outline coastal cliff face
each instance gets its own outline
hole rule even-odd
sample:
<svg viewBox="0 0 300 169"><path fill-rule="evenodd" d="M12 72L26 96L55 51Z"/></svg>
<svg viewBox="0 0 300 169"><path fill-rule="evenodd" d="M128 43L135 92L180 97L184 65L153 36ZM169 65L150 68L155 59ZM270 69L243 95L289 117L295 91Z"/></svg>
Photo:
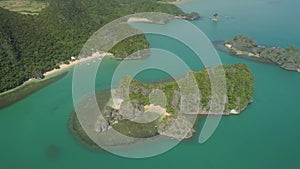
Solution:
<svg viewBox="0 0 300 169"><path fill-rule="evenodd" d="M200 99L197 99L197 94L189 94L187 108L183 109L189 111L182 111L181 104L185 96L181 95L179 86L177 82L173 81L152 84L148 84L126 77L121 80L120 85L117 89L113 89L113 93L99 93L98 96L102 101L98 103L102 113L104 119L97 119L94 130L98 132L105 132L113 128L125 135L137 138L145 138L154 136L159 134L178 139L180 139L192 137L194 131L193 124L187 117L190 115L206 115L210 114L214 115L223 115L238 114L247 107L248 104L252 102L252 98L254 87L254 78L247 65L243 64L237 64L229 66L218 66L215 68L207 68L199 72L189 72L187 76L192 75L195 77L199 91ZM212 95L210 79L208 73L212 69L218 69L223 68L225 73L226 83L225 107L222 112L213 112L212 107L217 106L212 104ZM70 126L73 132L83 140L87 140L87 136L81 128L74 112L73 117L70 122ZM128 82L130 82L129 89L124 88ZM189 107L197 107L197 110L190 110ZM188 81L180 82L181 83L188 83Z"/></svg>
<svg viewBox="0 0 300 169"><path fill-rule="evenodd" d="M285 49L278 47L268 47L260 45L258 45L256 41L249 38L243 35L239 35L230 40L225 42L224 45L229 49L236 55L242 55L250 58L254 58L259 60L261 61L273 63L280 66L282 68L287 70L296 71L300 72L300 51L294 47L292 46Z"/></svg>

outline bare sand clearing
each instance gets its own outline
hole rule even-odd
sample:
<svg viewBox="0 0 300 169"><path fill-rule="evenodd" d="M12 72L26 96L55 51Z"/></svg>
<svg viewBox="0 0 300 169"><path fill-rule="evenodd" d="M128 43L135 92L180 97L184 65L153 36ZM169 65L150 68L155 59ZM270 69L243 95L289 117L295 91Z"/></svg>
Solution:
<svg viewBox="0 0 300 169"><path fill-rule="evenodd" d="M144 108L145 111L157 112L165 116L170 116L170 115L167 111L166 113L166 109L161 107L162 106L156 105L158 106L151 104L149 105L145 105Z"/></svg>

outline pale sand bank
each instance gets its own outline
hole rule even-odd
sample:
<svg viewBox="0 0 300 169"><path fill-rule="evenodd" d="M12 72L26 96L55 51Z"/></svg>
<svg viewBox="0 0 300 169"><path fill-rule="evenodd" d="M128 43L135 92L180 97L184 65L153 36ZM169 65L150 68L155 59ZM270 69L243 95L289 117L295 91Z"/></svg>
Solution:
<svg viewBox="0 0 300 169"><path fill-rule="evenodd" d="M113 54L106 52L102 53L96 52L92 54L93 55L85 58L82 58L75 60L69 62L71 63L67 64L60 64L59 67L61 68L57 69L54 69L45 73L44 74L45 77L62 72L65 70L74 66L78 63L84 62L87 61L98 58L99 59L101 59L106 56L113 56Z"/></svg>
<svg viewBox="0 0 300 169"><path fill-rule="evenodd" d="M157 112L165 116L170 116L171 114L167 112L166 113L166 109L161 107L162 106L158 106L151 104L149 105L145 105L144 108L145 111L156 112Z"/></svg>
<svg viewBox="0 0 300 169"><path fill-rule="evenodd" d="M226 47L232 49L232 45L230 44L225 44Z"/></svg>
<svg viewBox="0 0 300 169"><path fill-rule="evenodd" d="M233 50L236 54L237 55L248 55L250 57L255 57L259 58L260 57L259 54L255 54L250 52L246 52L238 50L231 46L233 45L229 44L225 44L225 48L226 47L229 49Z"/></svg>
<svg viewBox="0 0 300 169"><path fill-rule="evenodd" d="M188 2L192 1L190 0L175 0L177 1L167 2L159 2L162 3L171 4L176 5Z"/></svg>
<svg viewBox="0 0 300 169"><path fill-rule="evenodd" d="M137 17L130 17L127 21L128 23L133 22L142 22L149 23L153 23L153 21L149 19L145 18Z"/></svg>
<svg viewBox="0 0 300 169"><path fill-rule="evenodd" d="M237 115L241 113L237 111L238 110L232 109L230 112L231 115Z"/></svg>

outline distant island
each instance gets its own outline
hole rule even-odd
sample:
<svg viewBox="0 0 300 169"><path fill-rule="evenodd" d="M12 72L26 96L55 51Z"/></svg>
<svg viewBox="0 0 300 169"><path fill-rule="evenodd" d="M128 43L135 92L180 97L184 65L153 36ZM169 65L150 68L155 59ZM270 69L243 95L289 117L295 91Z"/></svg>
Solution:
<svg viewBox="0 0 300 169"><path fill-rule="evenodd" d="M215 13L213 16L212 21L218 22L217 21L219 20L218 15L218 13Z"/></svg>
<svg viewBox="0 0 300 169"><path fill-rule="evenodd" d="M149 84L140 82L129 77L125 77L121 82L119 88L113 89L119 95L112 102L110 90L103 91L97 94L98 104L104 119L98 119L93 129L97 132L109 132L113 128L123 134L129 136L137 138L146 138L158 135L162 135L177 139L191 138L194 132L193 125L184 117L192 112L181 112L179 108L181 98L179 86L176 81L171 81ZM253 101L254 78L248 66L244 64L236 64L229 66L218 66L214 68L207 68L199 72L191 72L185 77L179 80L181 84L189 83L187 76L192 75L195 77L201 97L199 102L195 102L197 95L192 94L191 99L188 104L194 104L199 107L199 111L193 113L197 115L225 115L238 114L246 108L248 104ZM224 68L226 79L226 86L227 90L225 107L223 112L213 112L210 110L212 105L211 100L212 97L210 80L208 74L209 69L217 69L222 67ZM94 142L89 138L81 126L78 120L75 112L72 112L69 124L71 130L75 135L79 139L86 144L96 147ZM128 91L122 88L122 81L131 81L129 88L129 99L124 98L124 91ZM165 93L166 98L158 96L150 104L151 95L153 91L157 94L161 91ZM146 120L153 119L148 123L138 123L142 119ZM114 144L124 144L122 143L111 143ZM133 107L128 106L132 103ZM83 105L85 105L83 100Z"/></svg>
<svg viewBox="0 0 300 169"><path fill-rule="evenodd" d="M270 47L259 45L256 41L249 38L243 35L239 35L228 41L226 41L222 44L228 49L229 49L229 52L237 56L243 56L247 58L250 58L265 62L273 63L281 67L282 68L287 70L300 72L300 50L292 46L285 49L284 48L276 47Z"/></svg>

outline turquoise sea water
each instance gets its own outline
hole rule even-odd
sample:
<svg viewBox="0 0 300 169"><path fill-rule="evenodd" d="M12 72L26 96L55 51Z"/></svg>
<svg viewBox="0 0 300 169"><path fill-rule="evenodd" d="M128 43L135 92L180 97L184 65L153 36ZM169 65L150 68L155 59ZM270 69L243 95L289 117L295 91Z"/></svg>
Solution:
<svg viewBox="0 0 300 169"><path fill-rule="evenodd" d="M300 116L299 112L300 90L300 74L283 70L276 66L253 62L233 57L224 53L218 52L224 64L245 63L250 67L255 77L255 86L254 101L240 116L223 117L221 122L213 136L205 144L198 144L197 139L201 125L193 139L182 142L173 149L161 155L146 159L128 159L116 156L103 151L96 151L88 149L73 138L68 129L68 119L73 106L72 101L72 74L70 73L63 79L39 91L17 103L0 111L0 168L7 169L57 169L110 168L166 168L241 169L249 169L258 168L267 169L300 168L299 158L300 154ZM184 11L198 11L204 18L198 21L192 21L195 25L205 32L211 40L219 40L228 39L237 34L245 34L257 40L262 44L286 47L293 44L300 49L300 23L296 21L300 16L298 8L300 1L296 0L265 0L257 1L235 0L213 0L209 1L203 0L195 1L179 5ZM201 65L191 59L192 53L183 46L178 48L179 43L165 37L152 35L146 35L152 47L159 47L172 51L187 61L193 69L200 69ZM106 58L102 69L98 71L103 75L98 77L96 83L98 89L109 88L107 80L119 62ZM166 75L155 71L149 71L140 74L137 78L144 81L166 78ZM215 12L219 13L221 20L217 23L211 23L210 18ZM163 27L170 30L177 22L173 21ZM155 25L144 24L139 27L155 27Z"/></svg>

